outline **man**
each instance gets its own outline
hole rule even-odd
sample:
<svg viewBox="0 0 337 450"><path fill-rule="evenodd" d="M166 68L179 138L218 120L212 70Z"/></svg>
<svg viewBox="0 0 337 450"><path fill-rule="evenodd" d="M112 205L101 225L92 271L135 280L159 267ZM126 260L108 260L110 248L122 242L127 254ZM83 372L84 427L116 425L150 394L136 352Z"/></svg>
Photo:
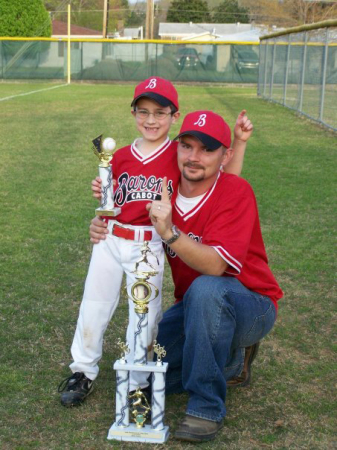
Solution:
<svg viewBox="0 0 337 450"><path fill-rule="evenodd" d="M163 184L162 198L147 205L152 223L165 245L175 287L175 304L167 311L159 325L158 342L165 347L167 354L166 360L169 364L166 385L168 393L187 391L189 396L185 417L174 435L179 439L196 442L213 439L222 426L225 413L226 381L239 375L243 368L243 349L259 342L271 329L276 318L277 302L282 296L282 292L269 268L261 233L255 196L249 184L237 176L220 172L232 159L230 128L220 116L210 111L198 111L186 115L178 137L178 164L181 174L179 189L170 200L166 184ZM100 238L101 221L94 219L91 226L91 237L94 241Z"/></svg>

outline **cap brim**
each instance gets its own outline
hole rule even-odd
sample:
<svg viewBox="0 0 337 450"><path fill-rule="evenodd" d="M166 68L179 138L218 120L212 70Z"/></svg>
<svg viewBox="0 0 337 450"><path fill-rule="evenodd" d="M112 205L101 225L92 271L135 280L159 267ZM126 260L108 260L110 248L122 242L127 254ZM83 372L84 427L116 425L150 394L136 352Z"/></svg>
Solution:
<svg viewBox="0 0 337 450"><path fill-rule="evenodd" d="M174 140L178 139L182 136L187 135L191 135L199 139L207 148L211 150L215 150L224 145L219 141L204 133L197 131L193 130L191 131L186 131L180 134L174 138Z"/></svg>
<svg viewBox="0 0 337 450"><path fill-rule="evenodd" d="M144 93L133 99L131 106L134 106L137 101L142 97L149 98L155 101L160 105L164 107L166 107L172 105L172 103L170 100L163 96L159 94L151 92L147 92L149 93Z"/></svg>

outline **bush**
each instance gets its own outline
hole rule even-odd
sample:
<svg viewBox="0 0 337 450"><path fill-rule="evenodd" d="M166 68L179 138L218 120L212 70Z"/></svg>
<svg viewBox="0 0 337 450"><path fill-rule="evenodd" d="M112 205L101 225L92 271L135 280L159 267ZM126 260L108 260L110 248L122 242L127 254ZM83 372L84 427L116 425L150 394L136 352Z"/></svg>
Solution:
<svg viewBox="0 0 337 450"><path fill-rule="evenodd" d="M41 0L0 0L0 36L17 37L50 37L52 29L50 16Z"/></svg>

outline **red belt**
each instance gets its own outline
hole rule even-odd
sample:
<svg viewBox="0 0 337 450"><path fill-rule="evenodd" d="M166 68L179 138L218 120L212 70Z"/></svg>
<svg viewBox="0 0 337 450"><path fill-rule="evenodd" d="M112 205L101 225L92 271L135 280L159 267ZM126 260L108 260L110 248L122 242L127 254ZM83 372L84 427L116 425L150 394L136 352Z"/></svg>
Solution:
<svg viewBox="0 0 337 450"><path fill-rule="evenodd" d="M113 235L127 240L133 240L140 241L139 237L141 231L132 229L121 227L115 224L113 227L112 232ZM152 231L148 230L143 232L144 236L145 237L141 240L147 241L151 241L152 237Z"/></svg>

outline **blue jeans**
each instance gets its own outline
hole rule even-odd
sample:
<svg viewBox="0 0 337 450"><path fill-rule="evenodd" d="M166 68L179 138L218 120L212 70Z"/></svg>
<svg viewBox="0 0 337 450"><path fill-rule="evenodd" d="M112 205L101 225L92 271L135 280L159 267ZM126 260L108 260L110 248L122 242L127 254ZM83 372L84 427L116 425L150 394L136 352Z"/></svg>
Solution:
<svg viewBox="0 0 337 450"><path fill-rule="evenodd" d="M213 421L219 421L225 416L226 380L241 373L244 360L244 348L261 340L272 329L276 316L275 307L269 298L248 290L235 277L222 277L201 275L191 284L182 301L174 305L164 313L163 319L159 324L158 342L165 347L166 353L165 361L169 363L166 381L167 394L188 391L189 397L186 413L193 416Z"/></svg>

